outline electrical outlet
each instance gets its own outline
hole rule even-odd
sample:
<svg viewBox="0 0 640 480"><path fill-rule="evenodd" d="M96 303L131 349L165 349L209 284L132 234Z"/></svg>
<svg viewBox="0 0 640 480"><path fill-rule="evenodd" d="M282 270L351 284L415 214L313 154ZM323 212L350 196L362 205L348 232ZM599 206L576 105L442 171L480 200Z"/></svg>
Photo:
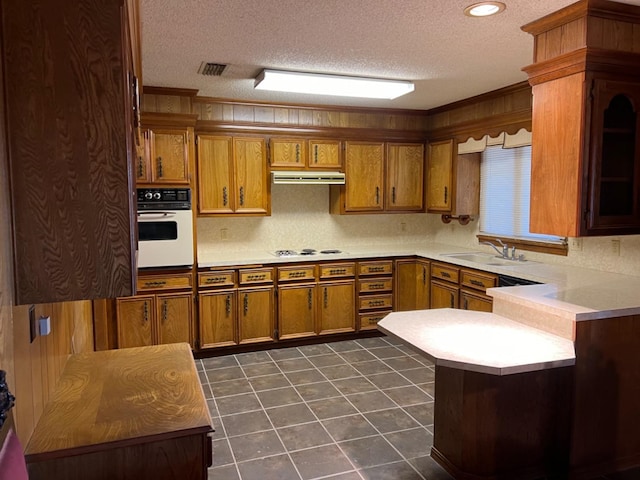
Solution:
<svg viewBox="0 0 640 480"><path fill-rule="evenodd" d="M228 229L226 228L221 228L220 231L220 239L223 240L228 240Z"/></svg>
<svg viewBox="0 0 640 480"><path fill-rule="evenodd" d="M620 240L618 239L612 239L611 248L611 253L615 256L619 256L620 254Z"/></svg>

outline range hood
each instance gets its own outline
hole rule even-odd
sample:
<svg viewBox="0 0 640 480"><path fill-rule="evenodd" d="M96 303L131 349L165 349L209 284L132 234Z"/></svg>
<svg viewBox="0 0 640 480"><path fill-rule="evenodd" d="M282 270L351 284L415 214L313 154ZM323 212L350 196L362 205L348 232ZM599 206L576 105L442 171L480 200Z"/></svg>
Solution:
<svg viewBox="0 0 640 480"><path fill-rule="evenodd" d="M338 184L342 185L345 184L345 174L341 172L333 171L272 171L272 180L274 184Z"/></svg>

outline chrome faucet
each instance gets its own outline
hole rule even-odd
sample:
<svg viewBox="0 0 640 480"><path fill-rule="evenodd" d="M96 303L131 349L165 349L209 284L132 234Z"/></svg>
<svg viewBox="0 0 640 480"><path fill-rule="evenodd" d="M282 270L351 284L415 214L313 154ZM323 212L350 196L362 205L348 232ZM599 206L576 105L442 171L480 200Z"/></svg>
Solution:
<svg viewBox="0 0 640 480"><path fill-rule="evenodd" d="M502 247L502 251L495 245L487 240L479 243L484 244L491 246L501 257L505 259L509 259L509 247L502 242L501 240L496 238L496 240Z"/></svg>

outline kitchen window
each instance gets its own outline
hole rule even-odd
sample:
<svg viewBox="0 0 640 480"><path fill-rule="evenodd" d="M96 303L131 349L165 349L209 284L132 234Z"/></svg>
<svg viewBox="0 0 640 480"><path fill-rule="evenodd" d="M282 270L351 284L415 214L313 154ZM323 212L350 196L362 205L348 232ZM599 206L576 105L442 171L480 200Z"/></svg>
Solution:
<svg viewBox="0 0 640 480"><path fill-rule="evenodd" d="M531 145L509 148L505 148L501 145L491 145L486 147L482 153L481 166L480 199L480 233L478 237L480 241L490 241L499 238L510 245L514 245L521 249L566 255L567 249L565 240L556 236L531 233L529 229L531 165Z"/></svg>

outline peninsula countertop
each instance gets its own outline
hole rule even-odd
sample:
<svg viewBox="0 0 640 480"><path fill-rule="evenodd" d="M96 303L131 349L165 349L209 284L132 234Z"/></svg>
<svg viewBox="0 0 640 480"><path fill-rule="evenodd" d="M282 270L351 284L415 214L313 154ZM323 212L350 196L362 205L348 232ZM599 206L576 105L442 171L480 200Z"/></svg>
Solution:
<svg viewBox="0 0 640 480"><path fill-rule="evenodd" d="M487 293L497 299L502 298L521 305L544 309L562 317L575 321L640 314L640 276L625 275L578 267L549 264L536 261L514 262L507 265L487 265L449 256L453 253L474 253L485 248L474 249L427 242L420 244L376 245L360 246L339 246L342 252L337 254L319 254L310 256L278 257L266 250L216 251L202 249L198 251L198 267L211 269L257 265L272 265L308 262L340 261L360 259L394 258L416 256L427 259L538 282L545 285L538 285L489 289Z"/></svg>

